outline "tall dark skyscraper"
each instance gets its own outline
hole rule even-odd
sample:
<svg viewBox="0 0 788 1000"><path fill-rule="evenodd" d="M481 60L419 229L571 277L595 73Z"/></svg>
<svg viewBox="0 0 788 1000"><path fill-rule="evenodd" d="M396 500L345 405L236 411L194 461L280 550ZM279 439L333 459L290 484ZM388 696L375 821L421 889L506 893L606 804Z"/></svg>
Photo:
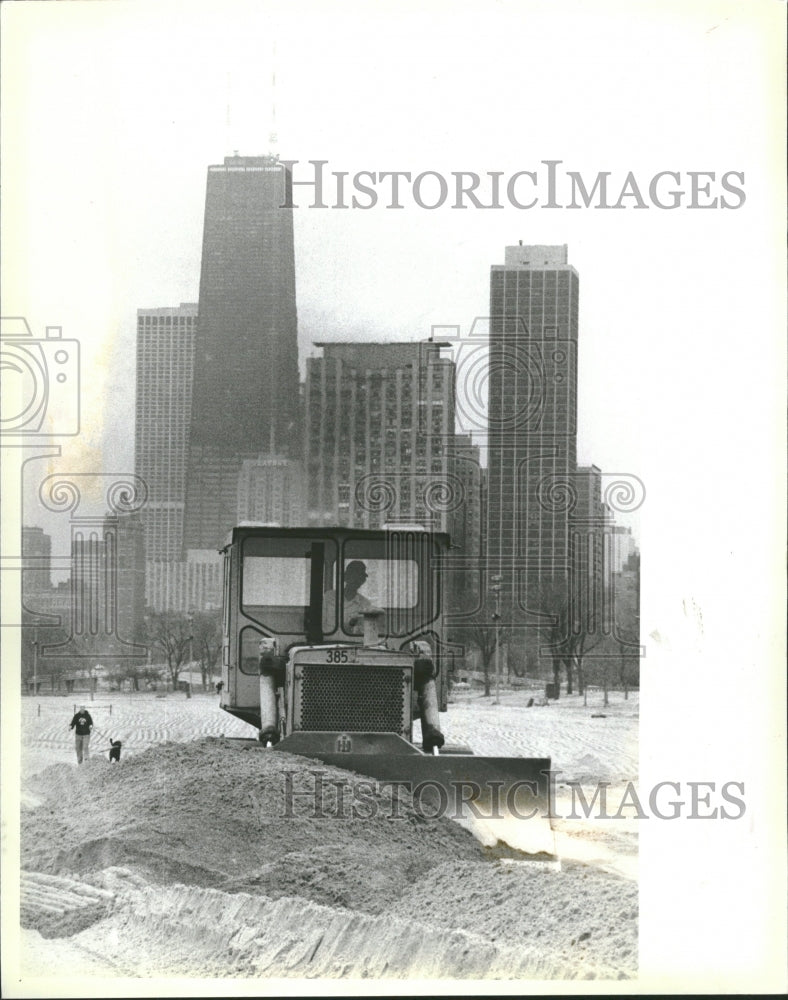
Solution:
<svg viewBox="0 0 788 1000"><path fill-rule="evenodd" d="M217 547L236 520L239 473L245 460L276 453L298 458L291 448L300 441L299 398L293 221L292 209L280 207L289 199L290 176L273 156L233 156L208 169L197 330L195 348L184 532L184 548L205 549Z"/></svg>
<svg viewBox="0 0 788 1000"><path fill-rule="evenodd" d="M515 617L523 617L526 610L541 611L535 592L552 582L557 588L566 585L570 563L569 517L576 466L578 305L579 280L576 270L567 263L567 246L517 246L506 247L504 265L492 266L490 306L490 370L488 408L489 425L487 551L490 574L501 573L507 598L513 602Z"/></svg>
<svg viewBox="0 0 788 1000"><path fill-rule="evenodd" d="M145 481L147 497L141 516L145 539L146 560L154 562L180 560L182 548L186 469L193 375L194 344L198 305L186 303L177 308L139 309L137 315L136 392L135 425L135 473Z"/></svg>

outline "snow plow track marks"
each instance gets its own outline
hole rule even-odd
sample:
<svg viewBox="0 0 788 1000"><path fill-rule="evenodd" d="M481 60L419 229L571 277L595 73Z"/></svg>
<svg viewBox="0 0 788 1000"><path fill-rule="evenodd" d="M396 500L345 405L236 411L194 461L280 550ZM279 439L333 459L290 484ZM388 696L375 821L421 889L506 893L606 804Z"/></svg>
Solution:
<svg viewBox="0 0 788 1000"><path fill-rule="evenodd" d="M240 894L229 896L221 891L176 885L165 887L150 887L133 894L100 926L79 936L75 943L90 950L98 958L104 958L101 941L122 941L122 952L112 958L125 965L135 955L140 975L240 976L257 977L430 979L589 978L627 978L620 968L581 960L573 969L567 957L537 944L515 945L508 941L497 941L463 930L427 926L406 917L374 916L286 897L278 899Z"/></svg>
<svg viewBox="0 0 788 1000"><path fill-rule="evenodd" d="M113 893L73 879L36 872L22 871L20 878L21 927L37 929L44 937L59 937L75 934L106 916L115 897Z"/></svg>

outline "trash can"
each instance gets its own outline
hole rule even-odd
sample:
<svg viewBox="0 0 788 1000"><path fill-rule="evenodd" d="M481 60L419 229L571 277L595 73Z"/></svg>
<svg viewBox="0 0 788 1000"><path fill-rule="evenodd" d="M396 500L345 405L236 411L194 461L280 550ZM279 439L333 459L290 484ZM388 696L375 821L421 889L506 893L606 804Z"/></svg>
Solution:
<svg viewBox="0 0 788 1000"><path fill-rule="evenodd" d="M548 700L551 699L556 700L559 698L560 684L552 682L545 685L545 696Z"/></svg>

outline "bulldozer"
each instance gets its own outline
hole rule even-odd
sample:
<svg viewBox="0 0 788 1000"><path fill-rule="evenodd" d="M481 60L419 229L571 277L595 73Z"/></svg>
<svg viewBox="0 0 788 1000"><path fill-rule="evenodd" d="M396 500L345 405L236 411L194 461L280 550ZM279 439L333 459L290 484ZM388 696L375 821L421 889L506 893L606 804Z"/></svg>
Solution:
<svg viewBox="0 0 788 1000"><path fill-rule="evenodd" d="M444 637L441 587L450 537L418 526L395 525L378 530L348 528L294 528L244 523L231 530L224 547L222 682L219 707L257 729L255 744L266 751L297 754L380 781L397 783L424 802L431 815L444 815L466 826L485 846L550 857L555 854L551 826L550 758L478 757L466 746L446 741L439 716L447 710L452 647Z"/></svg>

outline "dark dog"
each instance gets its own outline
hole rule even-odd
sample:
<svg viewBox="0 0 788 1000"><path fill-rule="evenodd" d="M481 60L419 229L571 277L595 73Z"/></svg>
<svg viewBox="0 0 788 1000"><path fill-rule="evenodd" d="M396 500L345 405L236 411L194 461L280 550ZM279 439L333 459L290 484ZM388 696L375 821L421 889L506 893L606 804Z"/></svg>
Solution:
<svg viewBox="0 0 788 1000"><path fill-rule="evenodd" d="M109 759L111 763L120 762L122 742L118 740L118 741L111 740L111 747L109 751Z"/></svg>

